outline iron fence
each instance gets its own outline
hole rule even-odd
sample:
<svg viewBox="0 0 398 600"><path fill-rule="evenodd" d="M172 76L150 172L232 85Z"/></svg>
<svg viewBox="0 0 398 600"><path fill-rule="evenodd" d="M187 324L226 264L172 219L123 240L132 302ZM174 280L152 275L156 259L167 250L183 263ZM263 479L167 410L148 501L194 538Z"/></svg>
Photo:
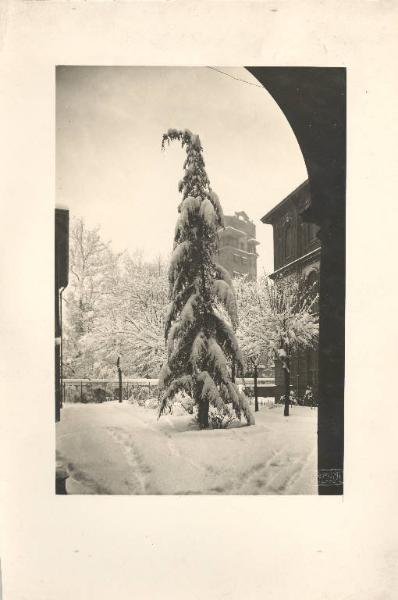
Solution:
<svg viewBox="0 0 398 600"><path fill-rule="evenodd" d="M62 380L62 394L63 402L68 403L77 403L75 402L88 403L92 402L98 403L115 400L119 400L119 382L116 380L111 380L67 379ZM158 380L126 379L122 382L122 400L128 400L132 397L137 400L145 400L151 398L159 398Z"/></svg>
<svg viewBox="0 0 398 600"><path fill-rule="evenodd" d="M62 382L62 397L63 403L98 403L115 400L119 400L119 384L118 380L96 379L64 379ZM129 379L125 378L122 383L122 400L134 399L140 403L150 399L155 399L159 400L160 394L157 379ZM276 387L271 379L263 379L258 381L257 390L258 399L260 404L267 404L272 401L276 394ZM243 390L248 397L251 403L254 399L254 388L253 379L249 378L237 378L235 383L242 385Z"/></svg>

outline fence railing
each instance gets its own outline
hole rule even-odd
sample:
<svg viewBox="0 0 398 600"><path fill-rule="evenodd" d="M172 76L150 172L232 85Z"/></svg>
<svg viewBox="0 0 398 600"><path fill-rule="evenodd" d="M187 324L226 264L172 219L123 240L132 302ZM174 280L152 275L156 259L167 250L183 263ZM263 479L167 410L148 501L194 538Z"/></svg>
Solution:
<svg viewBox="0 0 398 600"><path fill-rule="evenodd" d="M62 379L62 396L63 402L70 403L80 402L84 403L93 402L103 402L119 399L119 382L115 379ZM158 379L126 378L122 382L122 400L129 400L132 396L136 400L142 401L152 398L159 398L159 394ZM257 387L258 398L271 398L275 396L276 387L273 379L258 378ZM245 392L250 398L254 395L254 380L251 378L237 378L236 383L242 385Z"/></svg>
<svg viewBox="0 0 398 600"><path fill-rule="evenodd" d="M63 402L70 403L80 402L84 403L93 402L102 402L119 399L119 384L118 380L95 379L96 380L82 379L64 379L62 382L62 392ZM122 400L128 400L132 395L137 399L157 398L159 394L157 379L124 379L122 383Z"/></svg>

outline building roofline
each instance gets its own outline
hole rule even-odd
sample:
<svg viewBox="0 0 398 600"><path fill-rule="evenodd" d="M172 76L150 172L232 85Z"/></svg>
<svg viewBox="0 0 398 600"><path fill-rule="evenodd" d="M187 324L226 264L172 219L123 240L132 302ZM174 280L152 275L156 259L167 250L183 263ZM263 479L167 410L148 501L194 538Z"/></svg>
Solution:
<svg viewBox="0 0 398 600"><path fill-rule="evenodd" d="M275 206L260 219L262 223L272 224L272 218L279 209L307 185L309 184L309 180L307 179L303 182L288 195Z"/></svg>
<svg viewBox="0 0 398 600"><path fill-rule="evenodd" d="M247 236L249 235L247 232L237 229L230 225L226 225L224 228L220 228L218 231L219 233L227 230L231 230L243 236Z"/></svg>
<svg viewBox="0 0 398 600"><path fill-rule="evenodd" d="M272 278L288 270L293 267L293 266L306 261L314 257L321 252L321 248L319 245L318 247L306 254L301 256L300 257L281 267L276 270L270 275Z"/></svg>
<svg viewBox="0 0 398 600"><path fill-rule="evenodd" d="M250 219L245 211L236 211L234 215L235 217L239 219L241 216L242 218L242 220L248 223L252 223L251 219ZM226 216L228 216L227 214Z"/></svg>

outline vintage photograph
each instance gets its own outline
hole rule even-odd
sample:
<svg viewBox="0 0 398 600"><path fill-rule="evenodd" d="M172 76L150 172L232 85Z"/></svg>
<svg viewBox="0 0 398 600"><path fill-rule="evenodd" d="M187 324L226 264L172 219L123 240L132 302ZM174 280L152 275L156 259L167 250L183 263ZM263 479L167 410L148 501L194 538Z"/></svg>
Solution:
<svg viewBox="0 0 398 600"><path fill-rule="evenodd" d="M395 247L398 133L396 107L397 4L387 0L358 3L308 0L261 2L92 2L18 2L0 2L2 154L2 279L1 338L2 447L0 589L7 600L133 600L297 600L393 600L397 595L398 529L393 518L397 494L395 436L397 403L390 387L396 341Z"/></svg>
<svg viewBox="0 0 398 600"><path fill-rule="evenodd" d="M345 178L345 160L330 136L324 144L316 132L319 121L339 134L345 149L345 114L338 101L345 103L345 69L295 69L289 68L57 66L56 71L55 327L56 494L158 495L309 495L342 493L344 366L344 233L345 197L340 188ZM336 177L336 164L325 153L338 152L344 166ZM329 177L321 181L319 164L330 163ZM335 210L337 198L343 198L339 212Z"/></svg>

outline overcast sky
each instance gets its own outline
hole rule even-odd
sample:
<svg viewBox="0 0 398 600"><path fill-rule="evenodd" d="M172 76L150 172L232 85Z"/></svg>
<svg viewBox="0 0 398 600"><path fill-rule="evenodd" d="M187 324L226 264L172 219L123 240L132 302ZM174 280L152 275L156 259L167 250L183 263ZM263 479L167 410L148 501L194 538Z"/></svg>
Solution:
<svg viewBox="0 0 398 600"><path fill-rule="evenodd" d="M219 197L226 215L243 209L256 224L260 270L273 271L272 227L261 223L262 216L307 178L304 161L295 136L279 107L264 88L244 83L205 67L68 67L57 68L57 130L56 141L57 205L69 208L71 216L82 216L90 228L99 224L104 240L110 240L116 251L141 249L148 259L170 254L179 198L177 185L182 176L185 153L176 142L161 153L161 135L170 128L187 128L200 135L208 175L213 189ZM259 85L257 80L245 69L217 67L229 74Z"/></svg>

